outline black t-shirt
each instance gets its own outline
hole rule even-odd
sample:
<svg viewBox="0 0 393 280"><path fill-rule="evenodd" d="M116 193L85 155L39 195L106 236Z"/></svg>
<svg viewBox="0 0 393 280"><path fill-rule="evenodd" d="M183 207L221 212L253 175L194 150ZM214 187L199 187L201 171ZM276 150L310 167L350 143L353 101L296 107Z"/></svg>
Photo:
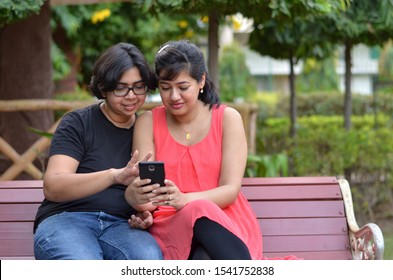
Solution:
<svg viewBox="0 0 393 280"><path fill-rule="evenodd" d="M124 168L131 158L133 127L129 129L115 127L105 116L100 109L98 103L91 106L71 112L64 117L55 132L51 144L49 156L60 154L69 156L75 158L79 163L76 173L89 173L104 170L111 168ZM38 210L35 221L34 230L35 231L39 223L49 216L66 211L75 212L96 212L100 211L126 219L136 212L126 201L124 197L125 185L113 185L108 188L96 194L77 200L66 202L54 202L44 199Z"/></svg>

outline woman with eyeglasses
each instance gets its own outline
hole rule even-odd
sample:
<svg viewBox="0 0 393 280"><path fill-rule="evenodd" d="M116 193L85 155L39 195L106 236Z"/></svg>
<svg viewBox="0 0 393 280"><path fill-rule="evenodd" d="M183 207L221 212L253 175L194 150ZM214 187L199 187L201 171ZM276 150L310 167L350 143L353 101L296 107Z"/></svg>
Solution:
<svg viewBox="0 0 393 280"><path fill-rule="evenodd" d="M34 250L36 259L95 259L162 259L162 252L154 239L147 230L130 228L127 222L130 216L138 212L129 205L124 196L126 188L140 174L136 165L138 153L131 157L134 125L137 117L136 113L144 103L147 92L155 87L154 77L143 55L138 48L131 44L119 43L104 51L95 63L89 89L101 101L88 107L74 111L64 116L53 137L49 153L49 159L44 178L44 190L45 198L37 212L34 228L35 235ZM147 219L144 224L148 225L152 222Z"/></svg>

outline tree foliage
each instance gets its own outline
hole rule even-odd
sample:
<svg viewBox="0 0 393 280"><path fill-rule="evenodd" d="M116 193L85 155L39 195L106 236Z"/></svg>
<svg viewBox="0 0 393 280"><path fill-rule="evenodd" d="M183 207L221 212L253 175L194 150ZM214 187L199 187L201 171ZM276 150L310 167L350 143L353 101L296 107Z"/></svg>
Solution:
<svg viewBox="0 0 393 280"><path fill-rule="evenodd" d="M205 27L198 22L199 17L192 15L169 16L162 14L158 14L155 18L141 11L139 3L110 3L108 4L64 6L57 6L53 7L53 18L52 25L53 29L63 28L66 32L68 39L73 44L76 51L80 53L81 79L81 83L88 83L90 78L92 68L95 60L102 51L117 42L128 42L132 43L141 49L145 54L148 60L152 62L158 47L170 39L191 38L205 32Z"/></svg>
<svg viewBox="0 0 393 280"><path fill-rule="evenodd" d="M313 58L305 59L302 71L297 78L296 86L297 90L301 93L320 92L335 92L339 91L339 79L338 75L336 71L336 61L335 57L331 57L320 60Z"/></svg>
<svg viewBox="0 0 393 280"><path fill-rule="evenodd" d="M379 66L379 78L380 80L389 81L393 81L393 45L392 41L390 41L386 44L385 44L382 50L380 58L378 68Z"/></svg>
<svg viewBox="0 0 393 280"><path fill-rule="evenodd" d="M38 14L45 0L0 0L0 29L7 24L20 20L32 14Z"/></svg>
<svg viewBox="0 0 393 280"><path fill-rule="evenodd" d="M379 0L375 1L363 0L352 1L350 6L344 11L338 14L332 13L326 15L326 20L322 18L321 20L325 22L329 27L326 31L329 36L328 39L334 42L342 43L346 41L350 41L352 45L362 43L370 45L379 45L393 35L393 31L391 27L393 23L393 1L389 0Z"/></svg>
<svg viewBox="0 0 393 280"><path fill-rule="evenodd" d="M220 61L219 65L220 75L220 88L221 92L220 96L223 101L231 102L235 102L240 99L241 100L247 100L249 96L256 91L256 83L253 79L247 66L245 62L245 55L242 49L236 43L232 43L234 44L227 45L222 48L220 55Z"/></svg>
<svg viewBox="0 0 393 280"><path fill-rule="evenodd" d="M361 43L369 45L381 45L393 36L393 29L391 28L393 21L393 1L389 0L380 0L376 1L362 0L351 1L350 7L341 14L330 14L320 20L329 26L323 38L337 44L342 44L345 48L344 54L345 56L345 87L344 104L345 108L344 117L344 126L348 131L351 127L351 118L352 108L351 103L352 95L351 84L352 74L351 70L352 62L351 52L354 45Z"/></svg>
<svg viewBox="0 0 393 280"><path fill-rule="evenodd" d="M251 34L249 43L251 48L263 55L268 55L277 59L288 59L290 66L289 82L290 100L290 114L291 124L289 133L292 138L296 135L297 127L296 120L297 116L295 76L294 71L294 65L301 59L306 59L312 57L321 59L331 56L334 49L333 45L329 40L324 40L322 35L329 26L325 23L321 22L320 18L329 14L339 14L341 10L345 9L350 1L315 1L312 3L308 1L280 1L272 1L281 4L281 8L284 12L277 16L267 19L257 15L254 18L254 30Z"/></svg>
<svg viewBox="0 0 393 280"><path fill-rule="evenodd" d="M208 65L211 78L213 82L217 85L219 80L218 69L218 51L219 47L218 36L218 25L222 23L226 16L240 13L259 22L265 21L271 18L275 18L279 20L291 21L292 15L303 16L310 14L323 14L330 11L338 9L346 4L349 0L332 1L316 0L274 0L270 1L262 0L247 0L243 1L231 0L215 0L217 1L203 0L198 1L192 0L149 0L144 2L144 9L153 13L164 13L174 15L181 13L186 14L192 13L209 16L208 53Z"/></svg>
<svg viewBox="0 0 393 280"><path fill-rule="evenodd" d="M272 18L290 19L293 15L302 16L310 14L323 14L346 7L346 6L350 0L329 1L321 0L274 0L270 1L262 0L247 0L243 1L233 0L217 0L213 1L209 0L170 0L149 0L144 2L143 0L145 9L153 12L176 13L192 13L207 14L212 10L218 10L222 16L231 15L239 12L240 13L246 16L260 21Z"/></svg>

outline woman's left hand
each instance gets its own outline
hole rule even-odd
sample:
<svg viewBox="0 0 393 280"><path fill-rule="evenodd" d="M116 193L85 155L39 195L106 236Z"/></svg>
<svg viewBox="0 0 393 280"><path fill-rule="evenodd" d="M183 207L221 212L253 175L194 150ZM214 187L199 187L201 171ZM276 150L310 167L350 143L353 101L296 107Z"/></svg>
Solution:
<svg viewBox="0 0 393 280"><path fill-rule="evenodd" d="M152 193L156 194L156 196L151 198L150 199L153 205L158 206L171 206L178 210L182 209L187 203L185 194L181 192L175 184L171 181L166 179L165 182L166 185L158 188L152 191Z"/></svg>
<svg viewBox="0 0 393 280"><path fill-rule="evenodd" d="M146 211L142 212L138 212L136 215L131 215L130 219L128 221L128 225L129 223L130 227L138 229L142 229L144 230L149 228L153 223L153 217L150 211Z"/></svg>

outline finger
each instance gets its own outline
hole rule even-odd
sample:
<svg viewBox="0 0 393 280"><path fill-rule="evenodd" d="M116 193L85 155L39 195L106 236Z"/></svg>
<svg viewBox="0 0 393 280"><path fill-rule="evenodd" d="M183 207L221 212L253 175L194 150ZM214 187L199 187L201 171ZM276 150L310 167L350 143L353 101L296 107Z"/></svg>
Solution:
<svg viewBox="0 0 393 280"><path fill-rule="evenodd" d="M139 155L138 149L137 151L136 149L133 155L131 160L134 159L134 155L136 152L135 160L132 162L134 167L138 167L139 168L138 164L140 163L138 162L142 162L147 161L152 157L153 153L151 151L144 157L140 160L137 160L137 159Z"/></svg>
<svg viewBox="0 0 393 280"><path fill-rule="evenodd" d="M151 216L151 212L149 211L144 211L142 214L144 218L149 218Z"/></svg>
<svg viewBox="0 0 393 280"><path fill-rule="evenodd" d="M131 158L130 161L133 166L138 162L139 151L137 150L136 150L131 154Z"/></svg>
<svg viewBox="0 0 393 280"><path fill-rule="evenodd" d="M157 201L152 201L152 204L155 206L166 206L170 205L170 202L165 200L155 200Z"/></svg>
<svg viewBox="0 0 393 280"><path fill-rule="evenodd" d="M153 225L153 218L149 219L146 221L146 227L149 227Z"/></svg>
<svg viewBox="0 0 393 280"><path fill-rule="evenodd" d="M156 190L160 188L159 184L150 184L152 185L148 185L140 187L141 191L141 193L146 194L146 193L150 193L152 194L151 197L153 197L157 195L157 194ZM159 192L158 194L160 194Z"/></svg>
<svg viewBox="0 0 393 280"><path fill-rule="evenodd" d="M129 219L128 222L129 226L133 228L137 227L136 226L136 223L131 219Z"/></svg>
<svg viewBox="0 0 393 280"><path fill-rule="evenodd" d="M170 192L170 189L167 187L162 186L161 188L160 186L157 188L155 188L151 191L154 193L159 195L160 194L166 194Z"/></svg>
<svg viewBox="0 0 393 280"><path fill-rule="evenodd" d="M140 161L147 161L152 157L153 153L151 151Z"/></svg>
<svg viewBox="0 0 393 280"><path fill-rule="evenodd" d="M138 177L138 181L136 183L137 188L140 190L144 190L145 187L150 186L149 184L151 183L151 179L140 179L140 177Z"/></svg>
<svg viewBox="0 0 393 280"><path fill-rule="evenodd" d="M159 202L161 202L159 203L164 202L168 200L168 195L166 194L161 194L163 195L158 195L154 197L150 197L149 200L151 202L155 203ZM165 204L161 204L159 205L163 205Z"/></svg>

